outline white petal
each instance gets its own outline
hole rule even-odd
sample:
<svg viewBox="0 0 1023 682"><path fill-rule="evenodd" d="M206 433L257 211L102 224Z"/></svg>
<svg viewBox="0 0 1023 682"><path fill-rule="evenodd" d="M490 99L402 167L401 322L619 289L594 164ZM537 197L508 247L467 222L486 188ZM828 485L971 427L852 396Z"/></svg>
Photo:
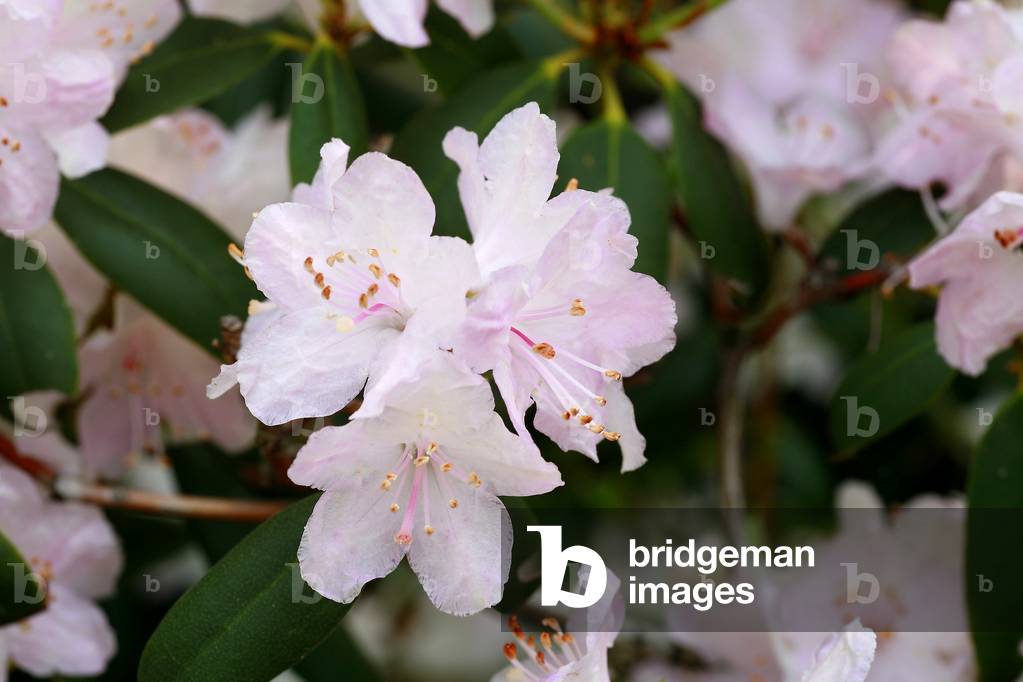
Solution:
<svg viewBox="0 0 1023 682"><path fill-rule="evenodd" d="M341 491L357 489L379 485L384 475L402 454L400 435L388 431L388 425L385 420L353 420L344 426L323 428L312 434L305 446L301 448L288 472L289 477L297 484L325 490Z"/></svg>
<svg viewBox="0 0 1023 682"><path fill-rule="evenodd" d="M810 669L805 672L802 678L803 682L863 682L869 673L876 649L876 636L873 631L863 627L858 619L848 625L843 632L835 634L816 654L814 663Z"/></svg>
<svg viewBox="0 0 1023 682"><path fill-rule="evenodd" d="M330 211L333 207L333 185L345 174L350 147L340 139L334 138L322 146L320 150L321 161L311 184L301 183L294 188L293 197L294 202L307 204Z"/></svg>
<svg viewBox="0 0 1023 682"><path fill-rule="evenodd" d="M28 553L36 552L52 562L54 579L62 585L74 590L78 596L96 599L108 597L113 593L123 565L123 560L118 539L106 518L97 508L70 503L49 505L44 515L36 522L46 529L43 546L24 549Z"/></svg>
<svg viewBox="0 0 1023 682"><path fill-rule="evenodd" d="M98 123L92 122L75 128L47 135L47 140L57 153L59 167L62 173L71 178L81 177L101 168L105 165L109 140L106 130Z"/></svg>
<svg viewBox="0 0 1023 682"><path fill-rule="evenodd" d="M494 24L494 12L491 0L437 0L437 4L447 13L456 18L462 26L472 37L477 38L488 32Z"/></svg>
<svg viewBox="0 0 1023 682"><path fill-rule="evenodd" d="M317 503L304 531L298 553L302 576L309 585L319 593L335 601L347 603L355 599L368 581L388 575L397 565L405 553L405 547L396 543L394 537L400 525L402 515L389 512L390 499L376 486L367 486L358 490L324 493Z"/></svg>
<svg viewBox="0 0 1023 682"><path fill-rule="evenodd" d="M0 147L0 223L0 231L17 238L42 227L50 219L57 197L59 182L59 173L55 155L40 135L33 129L27 127L9 128L0 124L0 135L10 140L11 146ZM15 143L19 151L13 151Z"/></svg>
<svg viewBox="0 0 1023 682"><path fill-rule="evenodd" d="M379 153L371 152L358 157L333 187L334 209L334 224L346 245L358 249L376 248L381 251L400 252L414 247L431 234L435 217L435 209L431 198L415 171L406 165Z"/></svg>
<svg viewBox="0 0 1023 682"><path fill-rule="evenodd" d="M360 3L360 8L376 32L385 39L405 47L421 47L429 44L429 38L423 27L427 9L427 0L370 0L372 1Z"/></svg>
<svg viewBox="0 0 1023 682"><path fill-rule="evenodd" d="M513 530L510 519L501 501L484 487L474 488L463 483L454 488L460 505L452 510L438 487L430 491L430 524L435 530L431 536L425 532L425 518L416 526L408 555L409 562L433 604L444 613L462 616L474 614L500 601L510 568Z"/></svg>
<svg viewBox="0 0 1023 682"><path fill-rule="evenodd" d="M349 332L338 331L334 321L327 318L323 310L309 309L283 314L244 343L239 353L237 376L246 404L253 415L268 425L280 424L298 418L324 416L335 413L354 398L363 387L374 359L398 333L395 329L364 324Z"/></svg>
<svg viewBox="0 0 1023 682"><path fill-rule="evenodd" d="M188 0L188 5L194 15L226 19L239 23L249 23L269 18L281 12L289 6L291 0L247 0L241 3L234 0Z"/></svg>

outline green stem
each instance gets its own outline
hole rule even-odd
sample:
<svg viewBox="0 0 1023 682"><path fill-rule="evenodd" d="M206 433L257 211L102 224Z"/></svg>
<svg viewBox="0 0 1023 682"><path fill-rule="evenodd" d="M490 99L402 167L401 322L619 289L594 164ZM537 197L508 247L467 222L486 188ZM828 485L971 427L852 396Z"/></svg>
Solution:
<svg viewBox="0 0 1023 682"><path fill-rule="evenodd" d="M568 36L585 45L593 44L596 40L596 33L593 27L586 25L556 4L556 0L526 0L534 9Z"/></svg>
<svg viewBox="0 0 1023 682"><path fill-rule="evenodd" d="M644 55L639 62L639 66L651 76L658 84L661 88L667 92L672 90L678 86L675 76L660 64L652 59L648 56Z"/></svg>
<svg viewBox="0 0 1023 682"><path fill-rule="evenodd" d="M623 123L628 119L615 78L614 70L610 65L606 65L597 70L602 86L603 115L606 120L616 123Z"/></svg>
<svg viewBox="0 0 1023 682"><path fill-rule="evenodd" d="M639 30L638 34L642 43L647 44L662 40L667 33L685 26L694 21L704 14L721 5L728 0L697 0L658 17Z"/></svg>
<svg viewBox="0 0 1023 682"><path fill-rule="evenodd" d="M273 31L268 34L268 40L275 46L283 50L293 50L299 52L307 53L311 51L313 46L307 39L282 31Z"/></svg>

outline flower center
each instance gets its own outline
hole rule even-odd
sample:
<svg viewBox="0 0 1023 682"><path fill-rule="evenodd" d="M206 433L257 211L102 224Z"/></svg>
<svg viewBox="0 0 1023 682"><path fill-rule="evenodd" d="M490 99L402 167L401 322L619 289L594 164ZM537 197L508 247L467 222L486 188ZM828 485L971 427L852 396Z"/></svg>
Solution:
<svg viewBox="0 0 1023 682"><path fill-rule="evenodd" d="M432 537L436 531L431 515L430 501L431 487L446 500L445 513L455 513L459 508L459 500L451 491L452 477L478 489L483 483L475 471L466 472L451 461L437 443L426 440L420 436L416 442L406 444L400 457L393 470L387 473L379 486L389 503L390 513L403 513L401 525L394 537L394 542L407 547L413 542L413 531L418 505L422 503L424 524L423 531L427 537ZM405 498L401 492L406 488L405 483L410 477L409 493Z"/></svg>
<svg viewBox="0 0 1023 682"><path fill-rule="evenodd" d="M560 416L566 421L574 420L580 426L611 441L617 441L621 434L607 429L596 418L607 403L606 398L593 392L570 372L569 368L598 373L608 380L619 381L623 378L619 371L600 366L562 348L557 348L549 342L536 342L516 325L509 329L518 341L512 344L512 350L527 361L537 372L551 392L554 404L560 407ZM516 323L536 321L564 315L579 317L585 315L586 310L581 299L574 299L567 308L552 308L520 315Z"/></svg>
<svg viewBox="0 0 1023 682"><path fill-rule="evenodd" d="M552 630L540 633L539 638L541 647L537 647L537 638L533 635L526 635L515 616L510 616L508 621L515 637L522 646L525 658L519 661L519 645L514 642L507 642L503 648L504 655L513 666L523 675L525 680L536 681L547 677L557 669L569 665L582 659L583 653L571 634L562 630L558 622L553 618L544 618L542 624Z"/></svg>
<svg viewBox="0 0 1023 682"><path fill-rule="evenodd" d="M385 269L378 250L370 247L363 252L351 253L339 251L327 256L319 266L312 256L305 257L303 265L324 299L333 307L327 318L334 319L337 330L343 333L349 332L367 318L394 315L404 319L405 306L401 294L401 279L397 274Z"/></svg>

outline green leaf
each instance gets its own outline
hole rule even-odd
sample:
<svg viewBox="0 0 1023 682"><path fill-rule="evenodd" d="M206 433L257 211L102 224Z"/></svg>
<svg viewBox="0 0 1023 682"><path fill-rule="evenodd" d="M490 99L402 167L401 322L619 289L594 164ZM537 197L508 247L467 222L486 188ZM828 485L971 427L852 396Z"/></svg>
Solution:
<svg viewBox="0 0 1023 682"><path fill-rule="evenodd" d="M162 42L156 50L131 68L117 94L114 103L102 120L103 125L111 132L122 130L160 115L203 102L227 90L256 72L281 50L264 30L243 28L225 21L190 17L185 19L168 39Z"/></svg>
<svg viewBox="0 0 1023 682"><path fill-rule="evenodd" d="M513 109L531 101L536 101L542 110L550 110L554 102L554 92L560 67L544 62L531 61L509 65L482 75L472 81L439 106L423 111L409 122L396 136L391 155L415 169L433 198L437 208L436 234L468 237L469 233L457 191L457 165L443 154L442 139L452 127L460 126L477 133L481 140L504 115Z"/></svg>
<svg viewBox="0 0 1023 682"><path fill-rule="evenodd" d="M874 197L857 207L826 240L819 252L819 260L832 264L842 271L870 270L878 265L885 254L908 256L913 254L934 237L934 230L927 216L918 193L899 189L895 189Z"/></svg>
<svg viewBox="0 0 1023 682"><path fill-rule="evenodd" d="M75 390L78 374L73 316L56 281L44 264L45 257L29 244L0 235L0 348L0 401L35 390L55 389L70 395Z"/></svg>
<svg viewBox="0 0 1023 682"><path fill-rule="evenodd" d="M1023 503L1023 394L1017 394L1002 407L979 444L972 467L968 489L968 500L965 583L969 615L981 682L999 682L1017 679L1023 667L1018 648L1023 635L1023 612L1017 606L1023 602L1023 583L1019 579L1019 568L1023 559L1023 526L1017 522ZM993 590L979 590L981 576Z"/></svg>
<svg viewBox="0 0 1023 682"><path fill-rule="evenodd" d="M582 188L595 191L609 187L628 205L632 220L630 232L639 239L639 253L635 268L664 282L667 268L668 238L671 222L671 202L670 181L665 167L659 156L629 124L626 120L603 118L580 127L573 131L562 147L559 175L562 180L577 178Z"/></svg>
<svg viewBox="0 0 1023 682"><path fill-rule="evenodd" d="M934 324L929 322L917 325L897 335L873 353L863 356L850 367L834 396L831 407L831 430L833 441L840 451L853 451L881 438L926 409L951 382L954 372L936 352Z"/></svg>
<svg viewBox="0 0 1023 682"><path fill-rule="evenodd" d="M207 349L219 333L221 315L244 315L249 301L258 293L241 269L226 253L230 238L220 227L190 205L138 179L117 170L106 169L77 180L63 179L54 217L85 257L121 289L127 292L174 327Z"/></svg>
<svg viewBox="0 0 1023 682"><path fill-rule="evenodd" d="M431 7L425 23L426 30L430 37L430 44L425 47L406 51L424 74L423 90L432 90L432 85L428 79L433 79L440 91L446 95L452 94L476 75L502 64L522 57L515 44L500 25L478 39L471 38L455 19L435 7Z"/></svg>
<svg viewBox="0 0 1023 682"><path fill-rule="evenodd" d="M284 510L258 527L219 562L175 604L156 630L146 647L139 668L140 682L162 682L206 680L255 682L269 680L300 661L330 635L343 619L350 606L333 602L312 592L298 574L297 551L304 526L319 496L311 496Z"/></svg>
<svg viewBox="0 0 1023 682"><path fill-rule="evenodd" d="M320 43L309 55L302 68L302 76L295 86L300 89L292 98L292 116L289 135L290 172L293 184L311 181L319 164L321 146L336 136L350 146L352 159L365 152L368 144L368 124L360 90L348 60L327 43ZM306 84L311 84L312 92L306 92Z"/></svg>
<svg viewBox="0 0 1023 682"><path fill-rule="evenodd" d="M14 623L30 616L44 609L46 604L45 596L45 584L41 582L28 564L11 542L0 532L0 626Z"/></svg>
<svg viewBox="0 0 1023 682"><path fill-rule="evenodd" d="M750 200L735 171L724 147L704 129L702 111L698 100L675 81L663 81L665 98L673 128L671 151L677 190L683 202L687 225L709 266L721 274L739 283L751 295L761 290L766 282L768 270L768 250L766 240L756 221Z"/></svg>
<svg viewBox="0 0 1023 682"><path fill-rule="evenodd" d="M295 672L308 682L337 682L340 671L344 671L344 679L360 682L378 682L382 677L349 634L345 631L345 627L339 627L315 650L294 667Z"/></svg>

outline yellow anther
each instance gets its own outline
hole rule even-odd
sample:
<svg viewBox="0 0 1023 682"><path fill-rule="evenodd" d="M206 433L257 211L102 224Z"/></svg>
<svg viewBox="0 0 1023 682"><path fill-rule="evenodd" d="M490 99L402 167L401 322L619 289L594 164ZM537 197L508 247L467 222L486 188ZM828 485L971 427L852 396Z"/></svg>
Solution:
<svg viewBox="0 0 1023 682"><path fill-rule="evenodd" d="M474 472L470 472L469 477L467 482L471 485L475 487L480 487L482 482L478 475Z"/></svg>
<svg viewBox="0 0 1023 682"><path fill-rule="evenodd" d="M598 434L602 433L604 430L604 425L595 422L588 424L586 428L588 428L592 432Z"/></svg>
<svg viewBox="0 0 1023 682"><path fill-rule="evenodd" d="M389 472L385 475L386 480L393 481L397 479L397 474L393 472Z"/></svg>
<svg viewBox="0 0 1023 682"><path fill-rule="evenodd" d="M372 296L379 292L379 287L375 282L368 287L367 292L368 296Z"/></svg>
<svg viewBox="0 0 1023 682"><path fill-rule="evenodd" d="M327 300L329 300L331 295L331 286L327 285L321 292L322 297Z"/></svg>
<svg viewBox="0 0 1023 682"><path fill-rule="evenodd" d="M389 273L387 276L388 281L395 287L400 287L400 278L393 273Z"/></svg>
<svg viewBox="0 0 1023 682"><path fill-rule="evenodd" d="M368 295L364 293L359 296L358 303L359 301L359 307L364 309L368 308Z"/></svg>
<svg viewBox="0 0 1023 682"><path fill-rule="evenodd" d="M451 509L455 509L457 508L459 504L457 499L453 498L448 501L448 505Z"/></svg>
<svg viewBox="0 0 1023 682"><path fill-rule="evenodd" d="M380 486L381 490L386 491L388 491L391 487L391 481L387 480L383 480L385 481L382 481Z"/></svg>
<svg viewBox="0 0 1023 682"><path fill-rule="evenodd" d="M619 440L621 436L620 432L608 431L606 430L602 432L602 435L606 440L614 442Z"/></svg>
<svg viewBox="0 0 1023 682"><path fill-rule="evenodd" d="M556 356L556 352L554 348L551 344L544 342L534 344L533 350L543 357L550 360Z"/></svg>
<svg viewBox="0 0 1023 682"><path fill-rule="evenodd" d="M375 278L379 279L382 275L382 269L377 263L373 263L368 266L368 268L374 276Z"/></svg>
<svg viewBox="0 0 1023 682"><path fill-rule="evenodd" d="M394 503L390 505L390 510L393 514L394 513L398 512L400 508L398 504Z"/></svg>
<svg viewBox="0 0 1023 682"><path fill-rule="evenodd" d="M582 425L586 425L590 423L593 418L589 415L584 414L579 416L579 421Z"/></svg>
<svg viewBox="0 0 1023 682"><path fill-rule="evenodd" d="M304 267L311 275L314 271L313 262L313 257L309 256L304 259Z"/></svg>
<svg viewBox="0 0 1023 682"><path fill-rule="evenodd" d="M420 467L425 465L429 463L431 458L427 455L421 455L414 460L415 466Z"/></svg>
<svg viewBox="0 0 1023 682"><path fill-rule="evenodd" d="M370 256L375 258L380 256L379 255L379 251L375 248L370 248L366 251Z"/></svg>
<svg viewBox="0 0 1023 682"><path fill-rule="evenodd" d="M438 448L438 446L436 442L430 442L426 450L427 455L428 454L433 454Z"/></svg>
<svg viewBox="0 0 1023 682"><path fill-rule="evenodd" d="M424 529L425 533L429 536L431 536L434 534L435 530L432 526L428 525L426 525Z"/></svg>
<svg viewBox="0 0 1023 682"><path fill-rule="evenodd" d="M622 378L622 374L620 372L613 370L606 370L604 373L606 377L619 382Z"/></svg>
<svg viewBox="0 0 1023 682"><path fill-rule="evenodd" d="M596 396L595 395L594 400L598 405L602 406L606 406L607 402L606 398L605 398L601 396Z"/></svg>
<svg viewBox="0 0 1023 682"><path fill-rule="evenodd" d="M453 467L453 465L449 462L443 464L441 468L442 472L446 473L451 471Z"/></svg>

